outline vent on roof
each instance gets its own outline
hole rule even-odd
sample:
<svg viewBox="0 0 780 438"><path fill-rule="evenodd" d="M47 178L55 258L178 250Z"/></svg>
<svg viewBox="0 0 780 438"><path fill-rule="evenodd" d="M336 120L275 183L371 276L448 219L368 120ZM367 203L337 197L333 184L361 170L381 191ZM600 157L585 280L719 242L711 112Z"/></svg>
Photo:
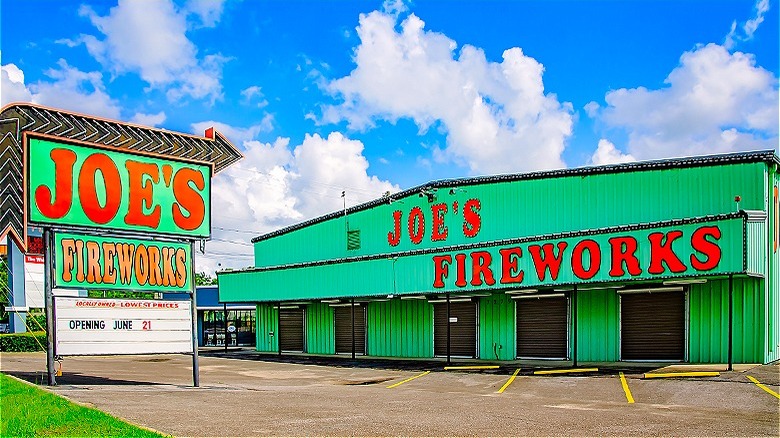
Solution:
<svg viewBox="0 0 780 438"><path fill-rule="evenodd" d="M360 249L361 245L360 238L360 230L348 230L347 233L347 250L356 250Z"/></svg>

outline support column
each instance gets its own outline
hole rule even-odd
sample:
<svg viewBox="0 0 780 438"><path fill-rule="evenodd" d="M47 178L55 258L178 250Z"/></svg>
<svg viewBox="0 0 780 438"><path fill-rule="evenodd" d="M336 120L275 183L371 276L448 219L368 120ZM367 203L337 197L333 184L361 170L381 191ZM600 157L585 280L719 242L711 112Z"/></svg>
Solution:
<svg viewBox="0 0 780 438"><path fill-rule="evenodd" d="M728 366L728 371L733 371L733 274L729 274L728 299Z"/></svg>
<svg viewBox="0 0 780 438"><path fill-rule="evenodd" d="M450 318L450 295L448 292L446 295L446 303L447 325L447 339L446 346L447 360L447 364L450 364L451 360L451 354L450 347L451 341Z"/></svg>
<svg viewBox="0 0 780 438"><path fill-rule="evenodd" d="M280 356L282 355L281 336L281 302L277 302L277 335L278 355Z"/></svg>
<svg viewBox="0 0 780 438"><path fill-rule="evenodd" d="M578 367L577 356L577 348L578 350L577 337L578 328L577 321L577 298L578 292L576 283L573 290L571 294L571 316L572 320L571 324L572 330L572 367Z"/></svg>
<svg viewBox="0 0 780 438"><path fill-rule="evenodd" d="M355 331L355 303L353 297L350 302L351 304L351 322L352 346L351 350L352 354L352 359L355 359L356 355Z"/></svg>

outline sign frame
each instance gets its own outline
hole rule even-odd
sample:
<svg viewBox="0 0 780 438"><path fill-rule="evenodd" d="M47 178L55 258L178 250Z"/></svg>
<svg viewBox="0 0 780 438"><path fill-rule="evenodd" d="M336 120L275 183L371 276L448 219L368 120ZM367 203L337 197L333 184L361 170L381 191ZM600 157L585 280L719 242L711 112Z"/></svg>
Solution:
<svg viewBox="0 0 780 438"><path fill-rule="evenodd" d="M127 236L119 235L115 237L110 237L103 234L75 232L53 229L53 256L54 280L53 287L63 289L97 289L131 291L147 291L151 289L167 292L190 293L195 280L191 273L194 262L194 252L191 244L173 240L149 239L142 239L135 236ZM168 245L172 248L185 250L186 261L183 267L185 278L184 285L176 287L160 285L142 285L138 282L125 286L121 285L121 281L118 277L115 285L108 285L104 283L91 284L74 280L65 283L60 277L58 268L64 264L64 257L58 245L66 238L80 238L85 240L122 243L132 242L137 248L138 243L150 246L159 246ZM108 268L105 264L105 255L101 248L100 257L100 269L104 274ZM135 279L135 271L130 276ZM111 266L118 271L118 267ZM136 263L135 259L131 267ZM88 252L85 247L84 253Z"/></svg>
<svg viewBox="0 0 780 438"><path fill-rule="evenodd" d="M71 310L80 307L78 303L85 303L84 308L91 309L96 316L87 316L82 319L74 319L70 315L64 319L59 316L55 318L54 337L54 354L60 356L86 356L166 354L192 354L194 346L191 341L191 334L193 313L190 311L193 304L190 300L172 301L70 297L54 296L54 315L61 313L66 309ZM139 327L142 333L152 333L162 321L166 321L165 325L182 326L181 322L185 322L187 329L187 338L176 341L167 341L171 343L176 342L181 348L156 351L152 348L148 348L126 353L120 351L116 344L123 343L121 339L107 340L88 339L87 342L113 345L114 351L80 352L76 349L63 351L62 338L81 327L88 327L83 333L95 333L97 337L107 338L98 334L111 333L115 339L128 332L136 332ZM187 304L182 309L186 314L186 319L166 319L154 318L148 315L165 311L171 306L178 310L180 304ZM111 327L110 321L116 323L117 321L126 322L125 328ZM126 313L117 315L114 309L118 306L124 308ZM147 346L155 343L148 340L134 342ZM111 309L113 314L101 315L101 309ZM59 326L67 320L70 330L64 330ZM161 333L182 332L168 328L168 330L160 330ZM73 308L63 305L74 301ZM98 322L104 323L98 328L92 327ZM133 327L133 322L141 322L140 326Z"/></svg>
<svg viewBox="0 0 780 438"><path fill-rule="evenodd" d="M214 164L210 162L173 157L154 152L138 151L86 141L70 139L44 134L32 132L22 132L24 172L23 177L23 184L24 222L38 226L60 228L77 232L89 229L96 229L113 232L146 233L173 238L179 238L192 240L207 239L211 238L212 211L211 206L212 202L211 183L214 173ZM157 160L166 161L184 166L199 166L208 168L208 174L204 174L205 185L203 190L205 211L204 220L208 224L206 233L169 232L150 229L142 227L118 227L109 225L103 226L96 224L83 225L52 221L37 221L31 220L33 204L31 197L34 190L31 186L31 140L41 140L62 145L93 149L98 152L118 154L129 157L135 156Z"/></svg>

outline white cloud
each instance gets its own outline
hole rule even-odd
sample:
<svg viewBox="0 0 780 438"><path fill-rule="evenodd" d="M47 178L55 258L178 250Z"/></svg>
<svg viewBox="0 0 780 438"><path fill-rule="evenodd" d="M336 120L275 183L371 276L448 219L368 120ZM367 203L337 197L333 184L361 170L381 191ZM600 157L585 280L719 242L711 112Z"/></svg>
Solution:
<svg viewBox="0 0 780 438"><path fill-rule="evenodd" d="M25 86L23 71L13 64L2 65L2 95L0 101L3 105L13 102L29 102L62 109L114 119L119 119L121 110L119 103L108 95L105 89L101 72L84 72L68 64L64 59L60 59L57 64L58 68L49 69L45 73L52 81L39 81Z"/></svg>
<svg viewBox="0 0 780 438"><path fill-rule="evenodd" d="M382 11L387 14L396 16L396 17L405 12L408 11L408 7L403 0L385 0L382 5Z"/></svg>
<svg viewBox="0 0 780 438"><path fill-rule="evenodd" d="M203 122L193 126L197 133L205 127L213 126L241 148L245 157L216 176L212 182L212 212L213 240L207 243L207 254L197 256L198 270L212 272L219 267L244 267L252 265L252 247L248 243L252 237L321 215L340 210L342 206L341 190L346 191L347 206L351 206L380 197L385 191L398 192L399 187L368 174L368 162L362 154L364 147L360 141L348 139L337 131L324 138L317 134L306 135L302 144L292 147L287 138L278 138L272 143L263 143L252 139L253 128L238 128L212 122Z"/></svg>
<svg viewBox="0 0 780 438"><path fill-rule="evenodd" d="M269 103L264 97L261 87L256 85L248 87L240 92L241 96L244 98L243 103L248 105L255 99L259 100L256 104L257 108L262 108L268 105Z"/></svg>
<svg viewBox="0 0 780 438"><path fill-rule="evenodd" d="M64 59L60 59L57 64L57 68L50 69L44 72L49 79L38 81L25 86L24 79L24 72L13 64L2 65L2 84L0 84L0 105L4 105L14 102L30 102L56 108L118 120L122 119L123 110L117 100L111 98L107 93L101 72L85 72L69 65ZM154 114L138 112L129 118L129 122L149 126L160 126L167 118L165 111Z"/></svg>
<svg viewBox="0 0 780 438"><path fill-rule="evenodd" d="M222 13L223 13L225 0L188 0L184 8L187 13L194 14L199 20L202 27L213 27L220 22Z"/></svg>
<svg viewBox="0 0 780 438"><path fill-rule="evenodd" d="M154 114L136 113L130 120L130 122L142 125L156 127L160 126L166 119L166 115L164 111Z"/></svg>
<svg viewBox="0 0 780 438"><path fill-rule="evenodd" d="M598 143L597 149L590 159L589 162L594 165L602 165L626 163L636 161L636 160L632 155L623 153L617 149L613 143L605 139L601 139Z"/></svg>
<svg viewBox="0 0 780 438"><path fill-rule="evenodd" d="M32 96L30 90L25 86L24 79L24 72L14 64L6 64L1 67L0 76L0 107L1 107L13 102L28 102L32 100Z"/></svg>
<svg viewBox="0 0 780 438"><path fill-rule="evenodd" d="M755 10L755 15L744 23L741 27L738 27L736 20L732 23L731 28L725 39L724 46L726 49L731 50L741 41L747 41L752 40L759 26L764 20L764 15L769 9L769 0L757 0L754 8Z"/></svg>
<svg viewBox="0 0 780 438"><path fill-rule="evenodd" d="M198 59L197 47L187 38L187 11L178 11L170 0L119 0L118 5L112 8L107 16L100 16L88 6L82 6L80 12L104 35L102 40L93 35L81 35L77 41L85 44L89 53L107 69L116 74L135 72L153 88L165 89L168 98L173 101L188 97L213 101L220 99L222 95L222 66L228 59L218 54L211 54ZM192 11L200 11L197 16L215 23L222 8L213 9L208 6ZM194 7L200 2L188 4Z"/></svg>
<svg viewBox="0 0 780 438"><path fill-rule="evenodd" d="M347 120L351 129L364 129L372 126L376 119L395 121L400 118L412 118L423 132L437 122L448 136L443 155L447 160L467 166L472 173L512 172L564 167L561 154L572 131L572 109L570 104L559 102L554 94L545 94L542 78L543 66L516 47L506 50L501 63L489 62L481 49L468 45L463 46L456 57L456 43L443 34L423 30L424 22L412 13L401 23L399 32L395 29L397 22L394 15L376 11L362 16L357 32L362 41L355 51L354 60L357 66L348 76L331 81L325 88L344 100L340 105L323 107L323 122L333 123Z"/></svg>
<svg viewBox="0 0 780 438"><path fill-rule="evenodd" d="M729 53L723 46L710 44L682 54L679 65L666 78L667 87L655 90L642 87L610 91L605 98L607 106L597 110L590 104L590 112L611 128L620 128L628 133L628 152L638 159L642 159L743 150L774 149L778 143L778 82L772 73L756 65L753 55L739 52Z"/></svg>

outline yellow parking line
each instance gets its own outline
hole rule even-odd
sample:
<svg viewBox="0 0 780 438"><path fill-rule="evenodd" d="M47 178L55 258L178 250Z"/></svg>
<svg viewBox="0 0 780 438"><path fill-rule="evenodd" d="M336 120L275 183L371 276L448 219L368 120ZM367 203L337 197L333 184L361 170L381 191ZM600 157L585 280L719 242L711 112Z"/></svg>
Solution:
<svg viewBox="0 0 780 438"><path fill-rule="evenodd" d="M568 373L596 372L597 372L599 368L579 368L577 369L573 369L551 370L545 370L535 371L534 374L537 375L563 374Z"/></svg>
<svg viewBox="0 0 780 438"><path fill-rule="evenodd" d="M469 370L490 369L497 369L500 367L497 365L484 365L482 366L446 366L445 365L444 370Z"/></svg>
<svg viewBox="0 0 780 438"><path fill-rule="evenodd" d="M753 377L749 375L746 377L751 381L757 386L770 394L780 399L780 394L770 389L766 386Z"/></svg>
<svg viewBox="0 0 780 438"><path fill-rule="evenodd" d="M427 371L420 374L407 379L402 381L386 387L388 389L393 388L413 380L428 374L432 371Z"/></svg>
<svg viewBox="0 0 780 438"><path fill-rule="evenodd" d="M520 370L520 368L518 368L508 380L497 392L499 394L504 392L506 388L508 388L515 379L517 376Z"/></svg>
<svg viewBox="0 0 780 438"><path fill-rule="evenodd" d="M630 405L634 403L634 399L631 392L629 388L623 372L620 372L619 374L621 382L627 401Z"/></svg>
<svg viewBox="0 0 780 438"><path fill-rule="evenodd" d="M643 375L645 379L656 378L663 378L686 377L717 377L721 374L718 372L673 372L669 373L646 373Z"/></svg>

